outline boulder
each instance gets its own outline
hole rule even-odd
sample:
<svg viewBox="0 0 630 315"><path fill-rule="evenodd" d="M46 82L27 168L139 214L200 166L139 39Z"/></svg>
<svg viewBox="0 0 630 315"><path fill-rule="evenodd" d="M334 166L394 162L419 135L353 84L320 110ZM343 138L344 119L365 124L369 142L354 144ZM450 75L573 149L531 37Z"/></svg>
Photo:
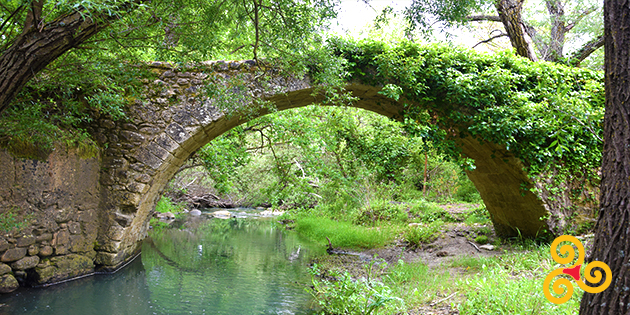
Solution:
<svg viewBox="0 0 630 315"><path fill-rule="evenodd" d="M196 209L189 212L189 214L193 216L199 216L201 215L201 211Z"/></svg>
<svg viewBox="0 0 630 315"><path fill-rule="evenodd" d="M12 274L6 274L1 276L0 277L0 293L9 293L15 290L19 287L19 283L18 282Z"/></svg>

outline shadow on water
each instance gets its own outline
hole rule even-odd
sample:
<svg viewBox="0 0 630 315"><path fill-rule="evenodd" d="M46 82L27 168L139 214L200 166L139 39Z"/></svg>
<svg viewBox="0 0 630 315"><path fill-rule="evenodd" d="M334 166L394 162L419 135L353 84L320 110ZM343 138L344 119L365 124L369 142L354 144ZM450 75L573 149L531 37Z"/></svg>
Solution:
<svg viewBox="0 0 630 315"><path fill-rule="evenodd" d="M322 255L323 249L316 250L294 233L285 231L268 219L232 219L226 220L208 219L203 216L189 219L175 228L167 228L151 233L151 238L143 244L141 257L119 272L111 275L98 275L46 288L19 290L11 294L0 296L0 314L192 314L309 314L309 297L304 288L311 282L305 266L314 255Z"/></svg>

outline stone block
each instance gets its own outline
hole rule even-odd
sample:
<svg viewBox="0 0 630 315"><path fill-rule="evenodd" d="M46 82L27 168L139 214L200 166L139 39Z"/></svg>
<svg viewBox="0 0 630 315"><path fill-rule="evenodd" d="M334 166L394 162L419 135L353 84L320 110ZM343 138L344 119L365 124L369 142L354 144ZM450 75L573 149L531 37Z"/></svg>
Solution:
<svg viewBox="0 0 630 315"><path fill-rule="evenodd" d="M93 271L94 267L93 261L89 258L82 255L74 254L69 254L69 255L51 258L48 266L36 267L35 272L37 275L37 282L40 284L57 281L87 274Z"/></svg>
<svg viewBox="0 0 630 315"><path fill-rule="evenodd" d="M179 146L179 144L172 139L166 134L162 134L157 137L156 138L155 142L160 146L171 153L175 152L175 151Z"/></svg>
<svg viewBox="0 0 630 315"><path fill-rule="evenodd" d="M73 235L71 236L70 245L70 251L74 253L80 253L87 252L93 249L94 245L90 240L86 238L81 235Z"/></svg>
<svg viewBox="0 0 630 315"><path fill-rule="evenodd" d="M49 241L53 239L53 235L50 233L45 233L36 237L36 241L38 242Z"/></svg>
<svg viewBox="0 0 630 315"><path fill-rule="evenodd" d="M19 247L27 247L35 243L36 241L36 237L32 236L25 236L17 239L16 246Z"/></svg>
<svg viewBox="0 0 630 315"><path fill-rule="evenodd" d="M66 230L62 230L55 233L53 239L52 243L51 243L53 246L64 245L69 243L69 239L70 235L68 231Z"/></svg>
<svg viewBox="0 0 630 315"><path fill-rule="evenodd" d="M76 216L76 209L73 207L67 207L65 208L59 209L55 211L54 215L54 219L56 223L64 223L75 218Z"/></svg>
<svg viewBox="0 0 630 315"><path fill-rule="evenodd" d="M135 181L146 184L151 180L151 177L149 175L145 174L139 174L134 177L134 179Z"/></svg>
<svg viewBox="0 0 630 315"><path fill-rule="evenodd" d="M17 248L9 249L0 257L0 261L5 262L11 262L19 260L26 256L27 252L27 248L21 248Z"/></svg>
<svg viewBox="0 0 630 315"><path fill-rule="evenodd" d="M0 293L9 293L14 291L19 287L19 283L18 282L13 275L9 274L4 274L6 275L0 276Z"/></svg>
<svg viewBox="0 0 630 315"><path fill-rule="evenodd" d="M53 247L46 245L41 248L38 255L41 257L45 257L50 256L53 254Z"/></svg>
<svg viewBox="0 0 630 315"><path fill-rule="evenodd" d="M68 230L70 234L77 234L81 233L81 226L79 222L71 221L69 222L68 223Z"/></svg>
<svg viewBox="0 0 630 315"><path fill-rule="evenodd" d="M13 247L14 247L14 245L3 239L0 239L0 252L2 252Z"/></svg>
<svg viewBox="0 0 630 315"><path fill-rule="evenodd" d="M68 249L69 245L56 245L58 246L54 246L54 255L57 256L65 255L69 253Z"/></svg>
<svg viewBox="0 0 630 315"><path fill-rule="evenodd" d="M28 248L28 252L27 252L29 256L34 256L39 254L39 247L36 245L30 245Z"/></svg>
<svg viewBox="0 0 630 315"><path fill-rule="evenodd" d="M29 269L34 268L39 264L40 258L37 256L27 256L11 264L12 269L15 270L25 270Z"/></svg>
<svg viewBox="0 0 630 315"><path fill-rule="evenodd" d="M142 134L132 131L131 131L124 130L120 132L120 135L123 140L124 141L134 143L139 143L144 142L145 138Z"/></svg>
<svg viewBox="0 0 630 315"><path fill-rule="evenodd" d="M154 155L160 159L162 160L166 160L171 154L166 150L157 144L155 143L151 143L146 146L148 152Z"/></svg>
<svg viewBox="0 0 630 315"><path fill-rule="evenodd" d="M83 222L95 222L97 219L96 214L94 210L83 210L85 211L81 211L78 216L78 221Z"/></svg>
<svg viewBox="0 0 630 315"><path fill-rule="evenodd" d="M176 123L172 123L166 128L165 132L175 141L180 144L187 140L190 136L185 130L182 126Z"/></svg>
<svg viewBox="0 0 630 315"><path fill-rule="evenodd" d="M11 272L12 270L10 266L6 264L2 263L0 263L0 275L3 275Z"/></svg>

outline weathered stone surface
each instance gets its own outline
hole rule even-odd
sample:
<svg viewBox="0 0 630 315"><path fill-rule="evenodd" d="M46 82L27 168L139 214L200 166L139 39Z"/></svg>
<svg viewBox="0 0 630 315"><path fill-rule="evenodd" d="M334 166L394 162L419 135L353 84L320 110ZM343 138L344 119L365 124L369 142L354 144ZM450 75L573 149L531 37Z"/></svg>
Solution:
<svg viewBox="0 0 630 315"><path fill-rule="evenodd" d="M27 252L27 248L15 248L7 250L0 259L0 261L5 262L11 262L16 261L26 256Z"/></svg>
<svg viewBox="0 0 630 315"><path fill-rule="evenodd" d="M65 255L69 253L69 244L65 244L67 245L58 245L53 247L54 249L54 255L56 256Z"/></svg>
<svg viewBox="0 0 630 315"><path fill-rule="evenodd" d="M38 256L29 256L21 259L11 264L11 268L14 270L25 270L33 268L39 263L40 259Z"/></svg>
<svg viewBox="0 0 630 315"><path fill-rule="evenodd" d="M10 248L14 247L14 245L9 243L9 242L3 239L0 239L0 252L2 252Z"/></svg>
<svg viewBox="0 0 630 315"><path fill-rule="evenodd" d="M23 236L25 237L21 237L16 240L16 246L19 247L26 247L31 245L35 243L36 241L36 237L32 236Z"/></svg>
<svg viewBox="0 0 630 315"><path fill-rule="evenodd" d="M5 274L5 275L0 276L0 293L6 294L14 291L19 287L19 283L18 282L13 275L9 274Z"/></svg>
<svg viewBox="0 0 630 315"><path fill-rule="evenodd" d="M145 174L139 174L134 178L137 182L144 183L149 183L149 182L151 178L149 175Z"/></svg>
<svg viewBox="0 0 630 315"><path fill-rule="evenodd" d="M70 234L67 230L61 230L54 234L54 236L51 244L54 246L68 244L69 240Z"/></svg>
<svg viewBox="0 0 630 315"><path fill-rule="evenodd" d="M85 237L82 235L72 235L70 238L69 250L74 253L83 253L92 250L94 246L93 242L89 239Z"/></svg>
<svg viewBox="0 0 630 315"><path fill-rule="evenodd" d="M28 255L30 256L34 256L39 254L39 247L36 245L30 245L28 248Z"/></svg>
<svg viewBox="0 0 630 315"><path fill-rule="evenodd" d="M3 275L11 272L12 271L10 266L6 264L2 263L0 263L0 275Z"/></svg>
<svg viewBox="0 0 630 315"><path fill-rule="evenodd" d="M68 222L68 230L70 234L77 234L81 233L81 225L79 222L71 221L72 222Z"/></svg>
<svg viewBox="0 0 630 315"><path fill-rule="evenodd" d="M58 223L63 223L67 222L72 219L76 216L76 209L73 207L68 207L66 208L59 209L55 212L54 221Z"/></svg>
<svg viewBox="0 0 630 315"><path fill-rule="evenodd" d="M38 255L41 257L45 257L50 256L53 254L53 247L46 245L41 248Z"/></svg>
<svg viewBox="0 0 630 315"><path fill-rule="evenodd" d="M36 241L38 242L49 241L53 239L53 235L50 233L45 233L36 237Z"/></svg>
<svg viewBox="0 0 630 315"><path fill-rule="evenodd" d="M37 275L37 282L40 284L48 283L83 275L92 272L94 268L92 260L84 256L75 254L69 254L69 255L51 258L49 262L50 265L43 268L37 267L35 271Z"/></svg>

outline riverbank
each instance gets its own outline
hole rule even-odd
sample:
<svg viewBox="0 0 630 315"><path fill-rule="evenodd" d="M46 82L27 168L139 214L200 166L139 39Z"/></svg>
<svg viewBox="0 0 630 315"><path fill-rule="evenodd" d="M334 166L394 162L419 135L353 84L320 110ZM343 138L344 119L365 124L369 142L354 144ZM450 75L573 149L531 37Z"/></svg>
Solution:
<svg viewBox="0 0 630 315"><path fill-rule="evenodd" d="M549 272L559 267L550 257L549 243L515 239L506 240L497 238L490 222L475 217L477 206L466 204L440 205L456 222L407 223L406 228L399 224L396 235L390 242L370 248L336 246L332 240L333 254L318 257L312 261L313 287L311 293L315 298L315 302L332 312L340 312L335 306L355 303L355 310L368 311L367 306L379 304L372 310L382 314L496 314L573 314L578 312L582 290L577 288L569 302L561 305L552 304L545 298L542 289L542 282ZM433 224L432 235L415 244L408 242L411 229L426 229ZM388 234L388 225L376 224L365 229ZM309 221L298 217L288 227L300 231L300 221ZM367 232L364 236L369 239L375 236ZM588 237L583 241L588 248ZM315 233L307 233L311 238Z"/></svg>

